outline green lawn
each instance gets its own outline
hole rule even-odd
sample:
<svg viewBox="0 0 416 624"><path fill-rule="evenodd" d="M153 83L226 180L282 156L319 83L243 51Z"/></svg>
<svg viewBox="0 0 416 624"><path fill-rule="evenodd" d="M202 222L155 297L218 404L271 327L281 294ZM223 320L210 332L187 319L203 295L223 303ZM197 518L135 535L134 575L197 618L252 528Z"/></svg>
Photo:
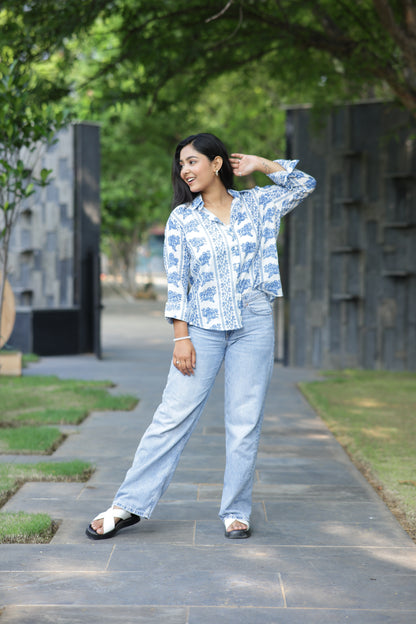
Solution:
<svg viewBox="0 0 416 624"><path fill-rule="evenodd" d="M300 384L301 390L357 465L369 479L412 536L416 539L416 373L397 373L377 371L346 370L325 373L326 379L322 381Z"/></svg>
<svg viewBox="0 0 416 624"><path fill-rule="evenodd" d="M35 424L79 424L93 410L97 411L112 410L131 410L137 403L137 398L130 395L112 395L107 390L114 385L108 381L93 381L63 380L53 376L34 376L12 377L0 377L0 426L14 426L18 424L30 425Z"/></svg>

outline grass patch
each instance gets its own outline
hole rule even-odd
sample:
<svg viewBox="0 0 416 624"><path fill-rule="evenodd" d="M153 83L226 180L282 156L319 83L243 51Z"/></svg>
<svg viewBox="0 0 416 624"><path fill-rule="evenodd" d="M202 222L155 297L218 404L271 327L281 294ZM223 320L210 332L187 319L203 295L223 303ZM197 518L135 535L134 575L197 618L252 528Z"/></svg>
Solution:
<svg viewBox="0 0 416 624"><path fill-rule="evenodd" d="M31 353L26 353L28 354L22 354L22 362L23 368L27 368L28 364L38 362L40 357L35 354Z"/></svg>
<svg viewBox="0 0 416 624"><path fill-rule="evenodd" d="M15 464L8 463L0 464L0 506L4 504L19 488L24 483L30 481L66 482L71 481L87 481L93 472L92 466L87 462L74 460L69 462L40 462L33 464ZM50 542L59 525L46 514L31 514L23 512L12 513L8 512L0 512L0 543L45 543Z"/></svg>
<svg viewBox="0 0 416 624"><path fill-rule="evenodd" d="M22 464L8 463L0 464L0 506L4 504L18 489L24 483L30 481L87 481L92 473L92 468L90 463L78 460L66 462L40 462L32 464Z"/></svg>
<svg viewBox="0 0 416 624"><path fill-rule="evenodd" d="M377 490L411 536L416 539L416 373L396 373L380 371L347 370L325 373L327 379L323 381L299 384L303 393L353 460Z"/></svg>
<svg viewBox="0 0 416 624"><path fill-rule="evenodd" d="M119 410L123 411L132 409L137 403L137 398L131 395L113 395L108 392L108 388L114 385L108 381L95 381L63 380L53 376L25 376L18 378L8 377L0 377L0 403L1 407L0 426L4 427L20 425L49 424L80 424L91 411Z"/></svg>
<svg viewBox="0 0 416 624"><path fill-rule="evenodd" d="M56 525L47 514L28 514L24 512L10 513L0 512L0 543L46 543L50 541L57 528Z"/></svg>
<svg viewBox="0 0 416 624"><path fill-rule="evenodd" d="M59 429L53 427L35 426L23 426L15 428L0 428L0 453L35 454L45 454L52 453L62 441L65 437Z"/></svg>

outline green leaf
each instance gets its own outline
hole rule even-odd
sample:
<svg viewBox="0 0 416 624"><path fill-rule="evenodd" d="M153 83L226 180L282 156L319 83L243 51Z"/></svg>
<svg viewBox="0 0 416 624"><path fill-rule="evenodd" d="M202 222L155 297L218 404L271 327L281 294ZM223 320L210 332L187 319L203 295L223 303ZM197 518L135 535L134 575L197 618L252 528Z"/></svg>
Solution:
<svg viewBox="0 0 416 624"><path fill-rule="evenodd" d="M24 196L27 197L31 196L35 191L34 184L30 182L24 191Z"/></svg>
<svg viewBox="0 0 416 624"><path fill-rule="evenodd" d="M40 173L41 179L40 177L40 182L41 186L46 186L48 183L48 179L51 174L52 174L53 170L51 169L49 169L43 168Z"/></svg>

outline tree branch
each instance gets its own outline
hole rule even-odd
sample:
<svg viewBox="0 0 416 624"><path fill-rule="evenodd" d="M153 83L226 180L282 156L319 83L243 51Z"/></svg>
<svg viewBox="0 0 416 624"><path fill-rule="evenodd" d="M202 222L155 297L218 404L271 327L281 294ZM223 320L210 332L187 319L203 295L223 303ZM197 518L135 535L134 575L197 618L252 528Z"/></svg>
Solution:
<svg viewBox="0 0 416 624"><path fill-rule="evenodd" d="M401 27L398 23L391 6L387 0L372 0L381 23L396 43L401 50L409 65L416 74L416 40L415 33L408 30L408 26L413 27L413 20L416 20L415 8L408 1L406 4L406 14L403 15L405 27Z"/></svg>
<svg viewBox="0 0 416 624"><path fill-rule="evenodd" d="M234 0L229 0L225 6L220 12L213 16L209 18L205 19L205 23L208 23L217 19L223 15L230 7L233 3Z"/></svg>

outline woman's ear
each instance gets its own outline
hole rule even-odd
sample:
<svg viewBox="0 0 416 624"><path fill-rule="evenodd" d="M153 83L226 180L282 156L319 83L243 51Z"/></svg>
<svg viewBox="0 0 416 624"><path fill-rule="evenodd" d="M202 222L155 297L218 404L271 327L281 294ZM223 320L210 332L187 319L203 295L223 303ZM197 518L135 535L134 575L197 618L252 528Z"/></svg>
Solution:
<svg viewBox="0 0 416 624"><path fill-rule="evenodd" d="M223 164L223 160L221 156L216 156L213 161L215 171L217 171L219 172Z"/></svg>

